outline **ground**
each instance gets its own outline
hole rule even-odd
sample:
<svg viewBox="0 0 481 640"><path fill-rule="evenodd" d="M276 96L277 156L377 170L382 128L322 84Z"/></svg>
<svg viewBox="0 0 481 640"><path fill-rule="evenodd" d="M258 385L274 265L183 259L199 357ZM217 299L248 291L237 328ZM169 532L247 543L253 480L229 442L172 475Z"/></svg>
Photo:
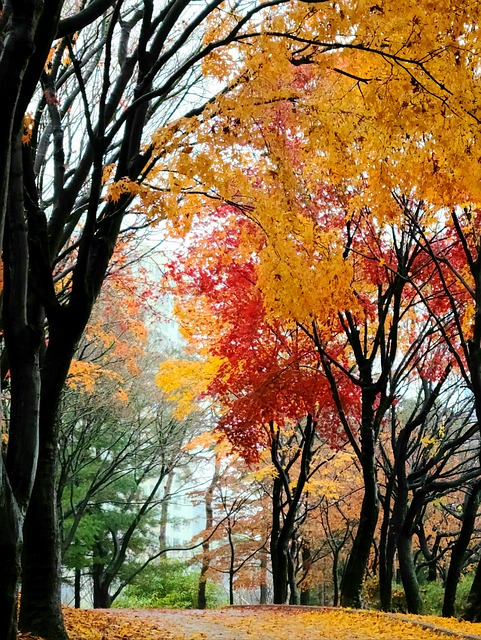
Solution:
<svg viewBox="0 0 481 640"><path fill-rule="evenodd" d="M264 606L260 607L231 607L219 610L200 611L196 610L82 610L66 609L65 616L71 640L390 640L442 640L449 637L461 640L481 640L481 624L460 623L456 620L430 617L411 617L365 611L293 607Z"/></svg>

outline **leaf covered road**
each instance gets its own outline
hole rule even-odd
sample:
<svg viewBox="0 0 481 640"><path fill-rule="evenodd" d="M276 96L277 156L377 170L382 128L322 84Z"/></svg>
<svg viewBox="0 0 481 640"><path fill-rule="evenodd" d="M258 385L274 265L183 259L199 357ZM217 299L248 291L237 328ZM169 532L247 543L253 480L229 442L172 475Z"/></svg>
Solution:
<svg viewBox="0 0 481 640"><path fill-rule="evenodd" d="M440 640L444 638L473 639L481 640L481 624L460 623L454 619L445 619L430 617L415 617L412 624L403 616L391 616L375 612L312 609L267 606L263 607L244 607L205 611L193 610L82 610L66 609L66 619L71 640L296 640ZM439 633L441 629L447 630L447 634Z"/></svg>

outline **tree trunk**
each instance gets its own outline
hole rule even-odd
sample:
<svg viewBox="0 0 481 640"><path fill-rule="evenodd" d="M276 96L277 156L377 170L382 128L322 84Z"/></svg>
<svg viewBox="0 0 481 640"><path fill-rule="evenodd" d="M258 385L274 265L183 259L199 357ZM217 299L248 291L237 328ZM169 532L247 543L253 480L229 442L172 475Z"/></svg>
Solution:
<svg viewBox="0 0 481 640"><path fill-rule="evenodd" d="M288 552L286 544L284 543L285 539L281 537L281 520L282 506L282 481L280 477L276 476L273 481L272 508L272 524L270 546L271 566L272 570L273 590L273 604L285 604L287 599L288 583L288 560L287 556Z"/></svg>
<svg viewBox="0 0 481 640"><path fill-rule="evenodd" d="M17 634L18 584L20 575L21 531L22 517L12 493L5 470L3 459L0 458L0 562L2 568L0 572L0 640L16 640Z"/></svg>
<svg viewBox="0 0 481 640"><path fill-rule="evenodd" d="M304 606L308 606L310 603L310 590L308 589L301 589L300 592L300 604Z"/></svg>
<svg viewBox="0 0 481 640"><path fill-rule="evenodd" d="M279 451L279 429L274 427L274 423L270 423L271 443L271 459L278 474L273 480L272 503L272 523L270 549L274 593L273 604L285 604L288 593L288 584L291 588L291 598L294 602L298 602L298 596L293 559L290 546L295 544L295 526L299 505L304 488L309 476L313 442L315 437L317 423L311 414L308 413L302 439L302 443L298 449L301 453L300 469L295 489L292 493L289 488L290 480L288 473L282 464ZM286 514L284 511L285 500L288 506Z"/></svg>
<svg viewBox="0 0 481 640"><path fill-rule="evenodd" d="M161 509L159 529L159 551L166 549L166 534L168 519L169 498L173 482L174 476L174 472L168 473L167 479L164 490L163 498L161 504Z"/></svg>
<svg viewBox="0 0 481 640"><path fill-rule="evenodd" d="M93 605L94 609L103 608L110 608L112 601L109 591L110 581L105 580L105 571L104 573L105 566L101 563L94 563L92 567L93 591Z"/></svg>
<svg viewBox="0 0 481 640"><path fill-rule="evenodd" d="M210 566L210 545L209 540L205 540L202 544L202 562L199 580L197 600L197 607L200 609L207 609L206 589L207 573ZM205 504L206 530L208 535L213 525L213 494L219 478L220 462L216 456L213 477L205 495Z"/></svg>
<svg viewBox="0 0 481 640"><path fill-rule="evenodd" d="M480 498L481 483L475 483L469 490L465 501L461 529L460 534L452 550L450 562L446 582L442 614L445 617L451 617L455 616L455 603L457 587L460 579L463 562L466 551L473 532Z"/></svg>
<svg viewBox="0 0 481 640"><path fill-rule="evenodd" d="M476 287L476 307L473 321L473 339L469 340L468 345L468 356L467 360L471 377L472 389L475 400L475 409L479 427L481 430L481 309L479 301L481 290L481 262L477 258L475 263L476 269L475 279ZM477 567L469 595L467 604L461 618L468 621L475 622L481 621L481 559ZM481 455L481 450L478 455Z"/></svg>
<svg viewBox="0 0 481 640"><path fill-rule="evenodd" d="M475 575L468 598L467 606L461 616L462 619L472 622L481 622L481 560L478 564Z"/></svg>
<svg viewBox="0 0 481 640"><path fill-rule="evenodd" d="M232 569L232 567L229 571L229 603L231 606L234 605L234 573Z"/></svg>
<svg viewBox="0 0 481 640"><path fill-rule="evenodd" d="M375 397L371 398L372 393L363 390L363 425L361 425L361 458L364 486L364 494L359 523L353 545L341 583L341 606L357 608L362 607L362 587L379 513L378 487L377 483L375 461L375 434L372 426L373 418L373 406Z"/></svg>
<svg viewBox="0 0 481 640"><path fill-rule="evenodd" d="M66 640L68 636L65 630L61 606L61 572L60 545L56 506L56 486L55 469L56 449L54 444L44 442L43 450L41 454L42 461L38 468L34 490L25 523L24 532L25 541L23 553L22 580L22 595L19 624L21 629L26 629L48 640Z"/></svg>
<svg viewBox="0 0 481 640"><path fill-rule="evenodd" d="M229 604L232 605L234 604L234 587L235 565L235 547L232 535L232 531L231 524L229 516L227 519L228 535L229 547L230 551L229 556L230 556L229 565Z"/></svg>
<svg viewBox="0 0 481 640"><path fill-rule="evenodd" d="M12 186L10 171L18 174L12 178L20 183L22 179L20 165L14 166L19 160L20 138L22 134L24 109L31 100L57 27L61 2L25 2L15 3L7 8L8 20L3 26L0 59L0 84L3 94L0 106L1 129L0 134L0 247L4 247L3 236L7 206L16 208L24 221L23 184L18 188ZM29 500L36 469L38 448L38 399L31 401L38 393L38 344L33 344L24 337L24 343L14 338L10 345L21 350L33 346L31 354L33 367L24 380L21 373L18 383L28 391L26 396L13 391L15 375L11 369L12 389L12 405L17 404L32 417L37 414L34 420L21 421L15 426L10 422L10 441L7 467L0 460L0 639L5 640L16 638L18 597L23 520ZM26 317L28 298L24 295L28 281L28 256L20 257L16 252L10 265L5 254L6 278L3 304L6 313L10 313L12 300L21 314L11 313L10 324L16 331L27 327ZM18 224L19 219L9 211L12 224ZM7 292L7 279L11 277L11 296ZM10 480L7 476L7 469L15 474ZM21 228L23 249L26 235ZM7 319L5 334L7 339Z"/></svg>
<svg viewBox="0 0 481 640"><path fill-rule="evenodd" d="M78 609L81 607L81 571L79 568L75 568L74 589L74 607Z"/></svg>
<svg viewBox="0 0 481 640"><path fill-rule="evenodd" d="M0 582L0 601L6 605L5 617L0 620L8 620L9 634L12 634L12 618L17 616L17 586L20 575L20 556L22 544L22 528L26 511L31 497L38 456L40 377L39 354L42 332L28 302L28 279L29 265L28 233L24 212L21 140L19 135L12 147L12 155L8 211L9 215L4 244L5 278L4 301L4 317L5 339L11 374L11 392L9 438L6 461L2 460L0 470L1 478L0 512L2 525L0 526L1 556L6 555L2 570L5 574ZM0 636L4 633L0 627Z"/></svg>
<svg viewBox="0 0 481 640"><path fill-rule="evenodd" d="M271 559L273 582L273 604L285 604L287 599L288 591L288 551L285 545L281 544L279 540L271 537Z"/></svg>
<svg viewBox="0 0 481 640"><path fill-rule="evenodd" d="M333 551L333 563L332 567L333 587L333 606L336 607L339 605L339 551L336 547Z"/></svg>
<svg viewBox="0 0 481 640"><path fill-rule="evenodd" d="M341 606L346 607L358 608L362 607L362 587L378 517L377 483L374 470L363 474L365 479L365 491L362 506L360 520L353 545L341 583Z"/></svg>
<svg viewBox="0 0 481 640"><path fill-rule="evenodd" d="M393 570L395 551L396 545L394 533L391 524L391 500L394 480L392 477L388 483L383 505L383 517L380 534L379 557L379 582L381 610L390 612L392 604L392 592Z"/></svg>
<svg viewBox="0 0 481 640"><path fill-rule="evenodd" d="M42 370L42 380L40 410L40 441L39 458L36 479L25 523L22 576L22 596L19 623L22 630L31 632L48 640L64 640L68 638L64 625L61 607L61 551L57 507L56 484L56 467L58 436L57 411L63 386L75 347L75 342L71 337L69 328L60 326L52 327L49 343Z"/></svg>
<svg viewBox="0 0 481 640"><path fill-rule="evenodd" d="M267 604L267 553L263 550L261 551L260 570L260 588L259 605Z"/></svg>
<svg viewBox="0 0 481 640"><path fill-rule="evenodd" d="M295 540L291 538L291 542L290 547L288 550L288 570L289 596L289 604L294 605L298 605L300 601L299 592L297 585L296 579L295 560L296 548L297 544Z"/></svg>
<svg viewBox="0 0 481 640"><path fill-rule="evenodd" d="M412 551L412 539L415 519L423 500L422 493L415 494L408 509L408 489L405 466L403 463L398 470L398 478L397 497L394 518L394 527L395 531L399 531L397 538L397 547L400 570L403 587L405 594L408 612L416 614L420 614L423 608L423 604L420 593L414 562ZM402 522L401 526L398 525Z"/></svg>
<svg viewBox="0 0 481 640"><path fill-rule="evenodd" d="M302 546L302 563L303 573L304 579L309 572L312 562L311 551L309 545L304 543ZM308 588L300 589L300 605L310 605L310 589Z"/></svg>
<svg viewBox="0 0 481 640"><path fill-rule="evenodd" d="M412 551L412 533L403 529L398 540L398 552L401 575L404 590L406 598L407 608L409 613L420 614L423 608L423 603L420 595L419 584L417 578Z"/></svg>

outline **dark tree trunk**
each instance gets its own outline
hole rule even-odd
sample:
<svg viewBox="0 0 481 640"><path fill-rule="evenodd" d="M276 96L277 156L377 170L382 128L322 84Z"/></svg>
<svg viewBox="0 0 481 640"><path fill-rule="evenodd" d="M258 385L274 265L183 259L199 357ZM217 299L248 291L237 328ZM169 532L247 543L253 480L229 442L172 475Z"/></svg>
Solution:
<svg viewBox="0 0 481 640"><path fill-rule="evenodd" d="M453 617L455 614L455 605L456 593L463 565L463 562L467 548L473 532L479 505L481 485L478 481L471 487L466 497L464 507L460 534L452 550L451 557L446 582L442 614L445 617Z"/></svg>
<svg viewBox="0 0 481 640"><path fill-rule="evenodd" d="M341 605L345 607L361 608L362 604L362 587L379 513L378 487L377 482L375 460L375 452L376 438L374 430L374 406L376 395L371 385L367 384L362 391L362 411L360 460L362 468L364 487L364 495L361 510L360 519L353 545L341 583ZM369 382L370 370L363 374Z"/></svg>
<svg viewBox="0 0 481 640"><path fill-rule="evenodd" d="M300 455L300 468L295 490L291 492L289 474L286 468L292 466L293 458L284 469L280 455L279 431L272 422L270 426L271 440L271 459L278 474L273 480L272 505L272 524L270 546L271 563L273 580L273 604L285 604L288 596L288 587L291 586L291 599L298 603L298 595L290 546L295 542L295 526L299 505L309 474L312 455L312 448L316 431L316 422L312 415L308 414L302 436L302 440L297 450ZM284 514L284 501L289 506Z"/></svg>
<svg viewBox="0 0 481 640"><path fill-rule="evenodd" d="M78 568L75 569L74 586L74 607L78 609L81 607L81 570Z"/></svg>
<svg viewBox="0 0 481 640"><path fill-rule="evenodd" d="M336 547L333 551L332 578L333 576L333 606L337 607L339 604L339 551Z"/></svg>
<svg viewBox="0 0 481 640"><path fill-rule="evenodd" d="M31 99L56 30L61 3L54 0L48 3L38 2L23 2L11 4L3 16L8 20L3 24L0 58L0 84L3 94L0 106L0 117L2 124L0 135L0 247L4 247L3 236L7 207L18 210L24 220L23 184L18 188L12 181L22 182L19 148L24 111ZM9 357L13 355L12 347L25 351L32 347L30 355L32 368L29 372L23 360L19 378L11 368L12 392L12 406L17 405L21 422L14 426L10 423L10 439L7 466L0 460L0 639L5 640L16 638L18 595L23 521L34 479L38 453L38 339L31 341L33 336L24 335L22 343L9 331L12 338ZM12 313L4 328L7 337L9 322L14 333L30 328L26 317L28 300L24 293L28 283L29 258L25 250L25 232L16 213L9 210L10 229L18 231L23 257L19 255L10 238L7 242L13 260L10 265L5 254L5 275L11 279L11 296L5 288L3 304L7 314L13 311L12 301L21 314ZM14 384L19 385L20 395L12 390ZM21 413L30 415L30 419L22 420ZM21 390L22 384L27 393L24 397ZM10 365L19 364L10 359ZM13 472L12 479L6 476Z"/></svg>
<svg viewBox="0 0 481 640"><path fill-rule="evenodd" d="M61 606L61 572L60 545L56 506L56 494L55 471L56 449L53 443L44 443L41 452L41 463L38 468L34 490L24 527L25 544L23 554L22 579L22 597L19 623L21 629L27 629L48 640L65 640L68 636L65 630Z"/></svg>
<svg viewBox="0 0 481 640"><path fill-rule="evenodd" d="M421 493L415 494L408 509L408 491L404 465L398 475L398 495L397 500L399 504L398 513L403 515L403 522L399 532L397 543L398 554L401 577L406 599L407 608L409 613L420 614L423 608L423 604L420 592L414 561L412 550L412 540L414 529L414 523L417 515L423 502L423 497Z"/></svg>
<svg viewBox="0 0 481 640"><path fill-rule="evenodd" d="M230 605L234 605L234 573L232 569L230 569L229 574L229 603Z"/></svg>
<svg viewBox="0 0 481 640"><path fill-rule="evenodd" d="M291 542L290 546L288 550L288 572L289 594L289 604L294 605L298 605L300 602L299 590L297 586L296 578L295 557L296 553L297 541L291 538Z"/></svg>
<svg viewBox="0 0 481 640"><path fill-rule="evenodd" d="M197 602L198 609L206 609L207 605L206 590L207 573L210 566L210 545L209 540L205 540L202 545L202 561L198 587ZM206 531L208 532L212 529L213 523L213 493L219 479L219 473L220 467L218 459L216 457L213 477L205 495L205 503Z"/></svg>
<svg viewBox="0 0 481 640"><path fill-rule="evenodd" d="M273 581L273 604L286 604L288 593L288 551L285 545L279 544L279 539L273 540L271 537L271 558Z"/></svg>
<svg viewBox="0 0 481 640"><path fill-rule="evenodd" d="M28 233L24 212L22 160L20 135L12 146L8 218L4 246L5 276L4 303L4 317L5 339L11 374L11 396L8 450L6 460L2 458L0 470L0 541L0 552L1 572L5 574L0 581L0 600L5 608L5 618L0 616L0 625L8 619L8 630L4 631L0 626L0 637L8 637L15 632L17 611L17 586L20 575L20 557L22 545L22 530L25 513L31 497L38 455L40 381L39 352L42 334L37 321L28 304L28 280L29 264Z"/></svg>
<svg viewBox="0 0 481 640"><path fill-rule="evenodd" d="M398 437L392 440L394 451L394 465L391 471L384 500L384 514L381 530L380 553L380 590L381 606L384 611L391 610L393 569L396 548L401 544L400 557L402 579L405 588L409 611L413 612L421 609L421 603L416 573L412 564L412 537L414 521L422 503L423 497L420 493L414 500L408 512L408 483L406 473L406 462L409 442L414 429L424 423L432 407L451 368L449 364L435 389L426 393L425 401L420 411L409 420L400 432ZM425 552L431 560L434 556L425 548ZM422 543L424 538L420 536L421 546L428 547ZM391 513L391 502L394 501ZM408 523L405 518L410 518Z"/></svg>
<svg viewBox="0 0 481 640"><path fill-rule="evenodd" d="M481 263L478 250L478 257L474 264L474 273L476 289L476 306L473 325L473 337L468 343L468 356L467 360L472 384L472 389L475 400L475 409L479 428L481 428L481 305L480 301L481 289ZM473 622L477 622L481 621L481 559L477 567L475 575L468 598L466 607L461 617L465 620Z"/></svg>
<svg viewBox="0 0 481 640"><path fill-rule="evenodd" d="M199 579L198 591L197 598L197 609L206 609L207 605L206 594L206 582L207 580L205 576L209 566L204 560L205 556L204 556L201 568Z"/></svg>
<svg viewBox="0 0 481 640"><path fill-rule="evenodd" d="M64 626L61 605L61 550L57 509L56 478L57 442L58 436L57 411L63 386L75 347L75 342L69 334L69 329L57 325L51 334L42 372L42 389L40 407L40 442L39 459L35 483L24 527L24 542L22 576L22 596L19 622L21 630L27 630L49 640L63 640L68 637Z"/></svg>
<svg viewBox="0 0 481 640"><path fill-rule="evenodd" d="M409 613L418 614L422 613L423 605L416 573L412 551L412 533L403 529L398 539L398 552L401 576L406 599L407 607Z"/></svg>
<svg viewBox="0 0 481 640"><path fill-rule="evenodd" d="M365 489L359 524L352 548L342 580L341 587L341 606L345 607L360 608L362 604L362 587L378 517L379 508L375 472L372 466L368 465L363 473Z"/></svg>
<svg viewBox="0 0 481 640"><path fill-rule="evenodd" d="M390 612L392 603L392 591L393 569L395 550L395 543L392 529L390 525L391 515L391 497L392 491L389 482L384 501L383 510L383 517L380 534L379 557L379 581L381 610Z"/></svg>
<svg viewBox="0 0 481 640"><path fill-rule="evenodd" d="M282 477L279 475L274 477L273 483L272 502L272 526L270 540L270 551L273 586L273 604L285 604L287 599L288 572L287 567L287 550L283 543L281 536L282 494ZM271 457L277 460L277 442L274 435L271 446Z"/></svg>
<svg viewBox="0 0 481 640"><path fill-rule="evenodd" d="M228 537L230 553L229 568L229 604L232 605L234 604L234 588L235 566L235 548L232 533L230 518L227 519L228 533Z"/></svg>
<svg viewBox="0 0 481 640"><path fill-rule="evenodd" d="M394 563L396 547L396 536L390 527L387 534L387 539L385 549L382 545L380 552L379 579L381 609L384 611L390 611L392 608L392 584L394 576Z"/></svg>
<svg viewBox="0 0 481 640"><path fill-rule="evenodd" d="M438 568L436 562L429 563L428 570L427 581L432 582L436 582L438 577Z"/></svg>
<svg viewBox="0 0 481 640"><path fill-rule="evenodd" d="M112 603L112 599L109 592L110 581L105 579L105 566L101 562L97 563L94 563L92 567L93 593L93 605L95 609L102 608L110 608Z"/></svg>
<svg viewBox="0 0 481 640"><path fill-rule="evenodd" d="M61 607L61 550L58 523L56 487L56 461L58 441L57 412L63 387L76 346L89 320L93 305L99 293L120 227L122 216L118 214L106 225L103 233L97 238L90 237L88 242L80 243L79 252L72 278L72 289L68 306L52 305L47 309L49 341L42 364L39 434L40 440L37 475L25 521L22 575L22 595L19 622L21 630L51 640L64 640L68 638L64 625ZM98 208L98 194L101 188L102 171L99 156L92 172L90 201L87 217L92 220ZM48 242L47 237L41 234L42 229L34 227L35 220L32 216L32 230L41 233L36 237L37 243ZM42 268L47 265L39 261Z"/></svg>
<svg viewBox="0 0 481 640"><path fill-rule="evenodd" d="M468 600L466 608L462 614L461 619L473 622L481 622L481 560L478 564L475 575L468 598Z"/></svg>
<svg viewBox="0 0 481 640"><path fill-rule="evenodd" d="M260 588L259 605L267 604L267 553L263 550L261 551L260 570Z"/></svg>
<svg viewBox="0 0 481 640"><path fill-rule="evenodd" d="M17 634L18 584L20 575L21 531L22 517L12 493L4 467L3 459L0 459L0 558L2 568L0 572L0 640L16 640Z"/></svg>

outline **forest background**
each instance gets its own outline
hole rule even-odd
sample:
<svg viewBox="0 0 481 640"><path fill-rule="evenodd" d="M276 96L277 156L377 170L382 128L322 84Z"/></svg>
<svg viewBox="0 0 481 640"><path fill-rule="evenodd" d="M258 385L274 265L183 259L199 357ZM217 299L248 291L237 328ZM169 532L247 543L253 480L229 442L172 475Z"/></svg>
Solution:
<svg viewBox="0 0 481 640"><path fill-rule="evenodd" d="M227 574L231 600L236 588L258 586L261 601L271 585L274 603L315 601L328 573L332 602L359 608L377 579L382 609L393 609L393 580L401 580L405 608L415 614L423 609L422 582L442 582L444 615L454 614L457 586L466 572L474 578L462 616L475 621L481 616L481 577L477 514L480 495L481 329L480 187L479 4L392 3L273 0L260 3L94 0L87 5L49 0L29 3L4 3L0 20L0 81L4 94L0 140L0 210L3 275L2 312L2 450L0 472L0 637L16 638L18 589L21 577L19 626L47 638L67 638L60 603L62 563L73 568L77 584L88 564L95 604L108 606L145 564L150 571L165 550L162 539L152 548L153 523L167 514L174 469L191 468L202 447L212 452L214 473L199 500L205 508L205 531L197 540L200 568L198 604L205 605L205 584L216 575ZM145 233L154 226L182 241L159 286L174 298L186 352L167 359L153 349L145 331L158 295L147 269L139 266Z"/></svg>

